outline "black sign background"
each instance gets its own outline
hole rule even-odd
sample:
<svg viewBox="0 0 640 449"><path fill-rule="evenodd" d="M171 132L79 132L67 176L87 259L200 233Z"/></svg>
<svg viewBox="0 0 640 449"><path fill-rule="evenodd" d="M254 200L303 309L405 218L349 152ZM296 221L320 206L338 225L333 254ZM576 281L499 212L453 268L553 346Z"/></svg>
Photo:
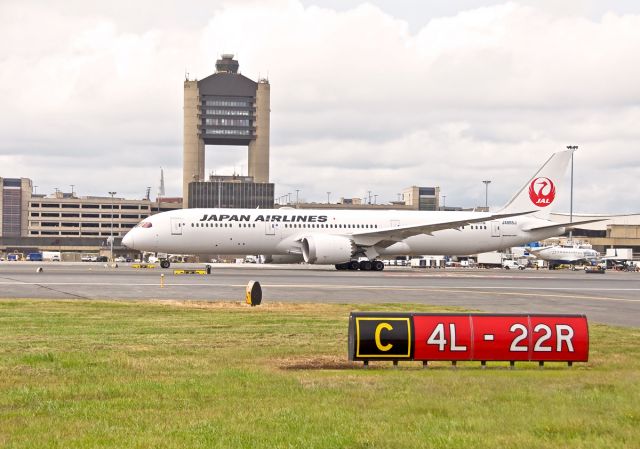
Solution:
<svg viewBox="0 0 640 449"><path fill-rule="evenodd" d="M386 358L399 359L411 357L411 321L409 317L357 317L355 322L356 330L359 336L359 344L356 350L355 358Z"/></svg>

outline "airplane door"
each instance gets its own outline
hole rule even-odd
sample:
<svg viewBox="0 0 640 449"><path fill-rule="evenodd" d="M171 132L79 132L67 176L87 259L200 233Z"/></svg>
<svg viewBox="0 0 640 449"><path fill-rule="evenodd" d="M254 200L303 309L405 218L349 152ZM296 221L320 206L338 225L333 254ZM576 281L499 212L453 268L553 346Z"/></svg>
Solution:
<svg viewBox="0 0 640 449"><path fill-rule="evenodd" d="M498 222L491 222L491 236L494 237L499 237L501 236L500 227L500 223Z"/></svg>
<svg viewBox="0 0 640 449"><path fill-rule="evenodd" d="M265 235L275 235L275 231L276 227L275 228L276 223L269 222L265 222Z"/></svg>
<svg viewBox="0 0 640 449"><path fill-rule="evenodd" d="M182 235L182 218L176 217L172 217L170 218L171 228L171 235Z"/></svg>

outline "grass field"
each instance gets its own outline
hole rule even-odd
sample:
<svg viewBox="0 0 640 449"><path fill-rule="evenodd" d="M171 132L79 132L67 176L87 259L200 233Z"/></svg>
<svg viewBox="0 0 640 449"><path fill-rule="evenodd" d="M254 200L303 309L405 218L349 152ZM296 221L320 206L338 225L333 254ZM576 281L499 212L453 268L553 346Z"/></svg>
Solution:
<svg viewBox="0 0 640 449"><path fill-rule="evenodd" d="M391 369L391 363L374 362L368 370L346 361L347 325L350 310L444 311L419 305L379 305L362 307L314 304L267 304L253 309L238 303L132 302L0 300L0 447L7 448L394 448L560 448L640 448L640 330L590 325L591 343L590 362L569 367L549 363L542 371L533 364L518 364L514 371L494 364L481 371L478 363L460 364L457 370L444 364L423 370L418 362L401 363L399 369Z"/></svg>

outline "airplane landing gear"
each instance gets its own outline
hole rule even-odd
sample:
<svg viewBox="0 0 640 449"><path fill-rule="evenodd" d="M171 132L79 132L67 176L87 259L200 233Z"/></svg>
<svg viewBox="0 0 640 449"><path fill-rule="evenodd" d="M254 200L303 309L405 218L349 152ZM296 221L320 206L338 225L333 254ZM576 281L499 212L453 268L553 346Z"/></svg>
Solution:
<svg viewBox="0 0 640 449"><path fill-rule="evenodd" d="M170 267L170 263L169 260L165 259L164 259L160 261L160 264L161 268L168 268Z"/></svg>
<svg viewBox="0 0 640 449"><path fill-rule="evenodd" d="M384 263L379 260L375 260L371 261L369 260L357 261L353 260L346 263L336 264L335 268L340 271L345 270L349 270L353 271L357 270L364 271L380 271L384 270Z"/></svg>

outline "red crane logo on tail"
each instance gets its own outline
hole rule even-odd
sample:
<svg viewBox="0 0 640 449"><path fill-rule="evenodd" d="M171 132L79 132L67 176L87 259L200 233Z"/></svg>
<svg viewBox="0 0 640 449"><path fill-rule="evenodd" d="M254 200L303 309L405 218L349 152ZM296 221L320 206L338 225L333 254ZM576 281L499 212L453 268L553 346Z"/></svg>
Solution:
<svg viewBox="0 0 640 449"><path fill-rule="evenodd" d="M530 185L529 194L531 200L533 204L539 207L545 207L549 205L554 201L556 192L555 185L549 178L544 177L540 177L533 180Z"/></svg>

